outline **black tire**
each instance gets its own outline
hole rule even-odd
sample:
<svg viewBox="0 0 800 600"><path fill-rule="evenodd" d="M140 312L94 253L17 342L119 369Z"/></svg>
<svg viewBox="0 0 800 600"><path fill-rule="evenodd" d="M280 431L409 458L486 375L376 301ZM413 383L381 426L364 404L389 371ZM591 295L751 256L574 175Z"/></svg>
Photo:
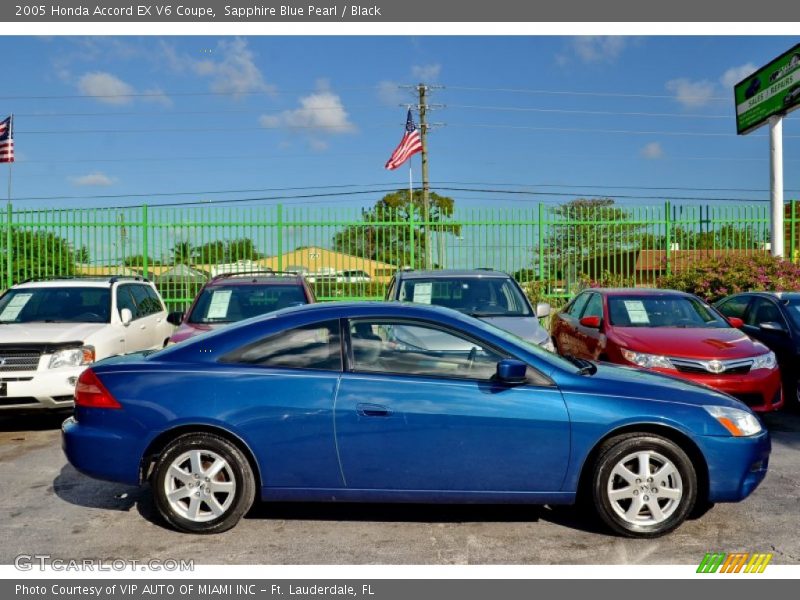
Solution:
<svg viewBox="0 0 800 600"><path fill-rule="evenodd" d="M163 519L175 529L185 532L207 534L224 532L235 526L253 504L255 497L255 481L250 464L240 449L224 438L208 433L192 433L178 437L167 446L158 458L151 480L156 508ZM214 480L200 478L192 480L185 488L193 487L188 497L176 502L168 498L172 479L168 474L173 464L184 456L198 452L206 460L215 457L223 459L226 466L223 471L213 476ZM187 517L191 496L198 496L197 503L203 513L198 515L198 520ZM233 492L212 492L210 486L215 484L232 485ZM211 505L215 500L217 509L223 511L217 516L213 516ZM178 508L186 505L186 514ZM200 486L204 497L199 496L201 491L194 491ZM182 485L172 492L184 489ZM181 464L187 464L188 458Z"/></svg>
<svg viewBox="0 0 800 600"><path fill-rule="evenodd" d="M615 532L626 537L653 538L666 534L678 527L691 514L697 499L697 475L689 457L679 446L670 440L654 434L626 434L606 441L600 449L591 474L591 495L594 508L605 525ZM649 457L646 462L649 475L658 475L658 468L669 462L677 474L664 476L667 481L655 481L637 477L643 473L635 466L640 464L638 458L630 459L640 453ZM619 465L625 466L630 465L638 471L628 471L637 478L630 482L617 475L615 471ZM659 496L667 491L672 495L677 488L681 490L680 498L666 498ZM612 500L610 495L614 491L622 495L637 494L628 498L622 497ZM651 494L651 490L656 490L656 494Z"/></svg>

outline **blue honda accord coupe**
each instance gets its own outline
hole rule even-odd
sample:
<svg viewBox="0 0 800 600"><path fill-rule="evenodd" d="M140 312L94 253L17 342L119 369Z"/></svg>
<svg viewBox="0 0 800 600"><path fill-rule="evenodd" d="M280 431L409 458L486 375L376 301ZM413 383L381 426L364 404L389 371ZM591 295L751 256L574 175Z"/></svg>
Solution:
<svg viewBox="0 0 800 600"><path fill-rule="evenodd" d="M222 532L234 526L258 497L265 501L317 501L571 504L583 498L612 530L627 536L653 537L675 529L698 503L742 501L766 475L771 441L753 412L732 397L695 384L635 369L561 358L489 324L447 308L387 303L328 303L292 308L257 317L156 352L105 360L83 372L77 385L75 414L63 424L63 448L72 466L93 477L131 484L151 483L158 512L176 529L200 533Z"/></svg>

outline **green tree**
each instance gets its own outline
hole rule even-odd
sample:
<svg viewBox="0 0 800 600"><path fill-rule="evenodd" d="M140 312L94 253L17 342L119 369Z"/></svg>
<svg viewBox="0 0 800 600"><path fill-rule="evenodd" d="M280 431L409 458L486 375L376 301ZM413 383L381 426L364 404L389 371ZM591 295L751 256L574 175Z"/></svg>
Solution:
<svg viewBox="0 0 800 600"><path fill-rule="evenodd" d="M193 247L190 241L177 241L172 249L172 258L174 264L191 264L193 259Z"/></svg>
<svg viewBox="0 0 800 600"><path fill-rule="evenodd" d="M141 253L124 258L123 264L128 267L142 267L144 264L144 257ZM160 261L155 259L151 257L148 257L148 262L149 266L160 265Z"/></svg>
<svg viewBox="0 0 800 600"><path fill-rule="evenodd" d="M53 276L65 276L74 275L76 271L76 253L71 245L65 238L58 236L51 232L22 230L11 228L11 274L14 282L19 282L32 277ZM3 247L2 258L2 267L6 265L9 249ZM1 242L5 242L4 236Z"/></svg>
<svg viewBox="0 0 800 600"><path fill-rule="evenodd" d="M84 245L79 248L76 253L75 259L77 263L83 264L87 264L91 261L88 247Z"/></svg>
<svg viewBox="0 0 800 600"><path fill-rule="evenodd" d="M195 262L201 264L215 264L227 262L226 257L226 252L225 243L220 240L215 240L217 241L208 242L194 249L194 254Z"/></svg>
<svg viewBox="0 0 800 600"><path fill-rule="evenodd" d="M333 236L333 249L339 252L392 264L398 267L409 266L417 268L425 266L426 252L429 243L433 243L431 233L435 232L439 235L460 235L460 225L447 222L453 215L454 199L431 192L429 196L429 210L428 227L424 223L422 190L413 191L413 205L407 190L399 190L385 196L371 208L362 210L363 224L349 226Z"/></svg>
<svg viewBox="0 0 800 600"><path fill-rule="evenodd" d="M226 256L227 262L235 262L241 260L255 260L262 258L262 254L258 252L252 239L248 238L242 238L229 241L226 245Z"/></svg>
<svg viewBox="0 0 800 600"><path fill-rule="evenodd" d="M761 249L768 238L768 232L763 231L751 225L740 226L733 224L726 224L709 231L693 230L678 226L673 227L670 236L670 244L676 244L681 250L692 249ZM645 249L666 249L667 240L665 235L658 235L648 234L642 238L641 247Z"/></svg>

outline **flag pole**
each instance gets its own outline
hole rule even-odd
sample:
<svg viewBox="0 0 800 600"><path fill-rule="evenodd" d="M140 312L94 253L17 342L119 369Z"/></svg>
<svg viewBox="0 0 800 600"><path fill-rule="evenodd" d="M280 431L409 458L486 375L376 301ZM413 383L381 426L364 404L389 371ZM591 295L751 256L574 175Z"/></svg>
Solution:
<svg viewBox="0 0 800 600"><path fill-rule="evenodd" d="M5 284L8 289L13 283L12 270L13 262L11 245L12 241L12 232L11 228L12 214L12 207L11 203L12 191L12 169L13 161L8 161L9 168L8 173L8 191L5 224L6 226L5 231L6 261L5 269L6 271ZM9 128L9 132L13 144L13 130L14 118L13 113L10 115Z"/></svg>

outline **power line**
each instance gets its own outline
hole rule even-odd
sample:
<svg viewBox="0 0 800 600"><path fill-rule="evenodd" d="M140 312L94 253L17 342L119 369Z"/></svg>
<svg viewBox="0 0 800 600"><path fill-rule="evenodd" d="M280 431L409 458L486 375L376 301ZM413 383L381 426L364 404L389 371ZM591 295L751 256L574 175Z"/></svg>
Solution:
<svg viewBox="0 0 800 600"><path fill-rule="evenodd" d="M446 89L451 90L512 93L554 95L580 96L601 97L630 98L665 99L676 100L676 95L660 94L630 93L608 92L597 92L566 90L531 89L515 88L499 88L464 86L453 86L447 85ZM729 101L730 97L681 96L686 99L714 101L716 102Z"/></svg>
<svg viewBox="0 0 800 600"><path fill-rule="evenodd" d="M731 119L731 115L708 115L692 113L662 113L640 112L610 111L584 110L559 109L532 107L487 106L479 105L454 104L448 103L446 108L456 108L495 111L518 112L553 113L564 114L576 114L600 116L625 116L648 117L666 117L685 118L708 119Z"/></svg>
<svg viewBox="0 0 800 600"><path fill-rule="evenodd" d="M593 133L612 134L635 135L647 135L715 137L740 137L736 133L708 132L669 131L657 130L652 131L636 130L610 129L573 128L567 127L544 127L491 124L472 124L446 123L450 127L466 128L499 129L553 132L572 133ZM767 134L752 134L749 138L760 137L765 137ZM783 138L800 138L800 135L784 135Z"/></svg>

